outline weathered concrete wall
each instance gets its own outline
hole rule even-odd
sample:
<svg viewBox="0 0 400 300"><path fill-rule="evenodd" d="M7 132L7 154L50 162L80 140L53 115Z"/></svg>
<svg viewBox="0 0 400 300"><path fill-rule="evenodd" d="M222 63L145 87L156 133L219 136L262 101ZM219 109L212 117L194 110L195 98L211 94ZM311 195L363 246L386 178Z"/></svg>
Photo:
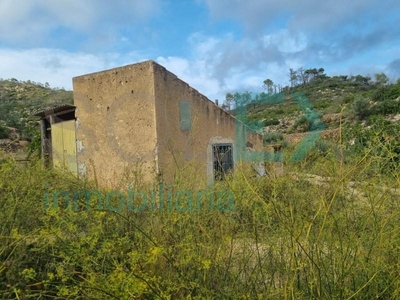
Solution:
<svg viewBox="0 0 400 300"><path fill-rule="evenodd" d="M166 180L170 180L179 174L180 170L185 168L185 172L192 170L194 176L197 176L199 184L212 180L212 150L211 145L215 143L234 143L235 139L235 119L227 112L220 108L204 96L161 66L154 62L154 69L156 108L157 132L158 136L159 170ZM180 103L182 100L191 104L191 130L181 130L180 125ZM254 148L261 150L262 146L261 136L254 135L250 137Z"/></svg>
<svg viewBox="0 0 400 300"><path fill-rule="evenodd" d="M96 179L101 187L115 187L122 183L125 178L132 180L132 175L137 174L143 179L151 181L157 173L157 145L153 66L153 62L147 61L141 63L73 78L74 98L74 103L77 107L76 112L77 123L76 124L78 171L81 177L85 176L91 179Z"/></svg>

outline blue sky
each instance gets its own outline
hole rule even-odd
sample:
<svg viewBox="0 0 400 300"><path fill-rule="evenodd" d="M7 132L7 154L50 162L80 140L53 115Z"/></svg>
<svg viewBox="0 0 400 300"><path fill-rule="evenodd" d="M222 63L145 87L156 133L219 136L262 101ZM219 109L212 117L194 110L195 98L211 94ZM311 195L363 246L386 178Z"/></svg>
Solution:
<svg viewBox="0 0 400 300"><path fill-rule="evenodd" d="M289 85L289 68L316 68L323 67L328 75L373 75L384 71L393 81L400 76L400 0L324 0L282 0L278 1L256 0L27 0L0 0L0 79L14 78L44 83L49 82L52 87L72 89L72 77L151 59L161 64L211 99L223 99L227 92L246 91L261 92L263 79L269 78L278 84Z"/></svg>

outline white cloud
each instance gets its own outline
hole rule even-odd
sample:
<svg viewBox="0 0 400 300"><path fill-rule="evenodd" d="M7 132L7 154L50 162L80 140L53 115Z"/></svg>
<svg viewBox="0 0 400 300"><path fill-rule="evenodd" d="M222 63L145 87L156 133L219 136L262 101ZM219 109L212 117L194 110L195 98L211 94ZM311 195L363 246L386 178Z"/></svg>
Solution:
<svg viewBox="0 0 400 300"><path fill-rule="evenodd" d="M159 57L155 60L176 75L182 80L186 82L191 86L212 100L216 99L221 98L221 89L220 82L215 78L210 75L206 65L202 60L198 60L190 61L188 59L176 57Z"/></svg>
<svg viewBox="0 0 400 300"><path fill-rule="evenodd" d="M389 11L398 10L400 6L398 0L389 0L378 2L374 0L328 0L324 1L316 0L304 0L300 1L286 0L275 1L255 0L203 0L208 7L211 15L214 19L234 19L240 21L245 27L251 31L256 31L269 25L278 19L289 16L291 29L309 30L318 31L341 26L345 23L353 22L357 22L363 18L361 14L367 11L369 12L368 18L373 18L377 21Z"/></svg>
<svg viewBox="0 0 400 300"><path fill-rule="evenodd" d="M133 63L146 59L135 52L126 54L123 56L115 53L111 53L100 55L96 55L84 53L73 53L57 49L50 49L40 48L38 49L22 50L0 49L0 75L3 79L14 78L25 81L29 80L43 83L48 82L53 87L63 87L68 90L72 90L72 78L76 76Z"/></svg>
<svg viewBox="0 0 400 300"><path fill-rule="evenodd" d="M94 23L99 16L101 11L93 6L93 2L89 1L80 1L72 0L74 1L64 0L53 1L51 0L41 0L41 4L37 7L48 19L52 21L51 26L55 26L59 25L67 27L74 29L78 29L88 30ZM27 15L26 17L34 19L37 16Z"/></svg>
<svg viewBox="0 0 400 300"><path fill-rule="evenodd" d="M209 77L216 78L220 83L221 88L223 92L228 92L246 89L260 90L263 82L266 78L270 78L274 81L281 84L287 81L287 71L294 63L300 64L299 59L293 56L294 53L304 50L307 44L307 40L304 34L291 33L285 29L274 34L264 35L254 39L244 38L235 41L231 35L223 36L219 38L195 34L189 38L192 51L191 59L192 63L200 60L204 65L203 69ZM256 78L263 79L256 83Z"/></svg>
<svg viewBox="0 0 400 300"><path fill-rule="evenodd" d="M301 51L305 46L306 41L303 35L298 36L289 34L286 30L273 35L263 36L255 40L244 39L235 41L231 35L219 37L207 36L203 34L195 33L188 38L190 49L187 58L177 57L158 57L156 61L211 99L224 99L227 92L242 92L247 90L261 93L263 81L268 78L272 79L276 84L287 84L289 66L286 61L296 65L300 65L297 59L290 57L286 58L280 54L279 47L290 55L294 51Z"/></svg>
<svg viewBox="0 0 400 300"><path fill-rule="evenodd" d="M307 48L307 36L303 33L290 33L287 29L283 29L276 33L263 36L262 38L264 42L264 46L267 47L272 46L276 46L279 51L283 53L294 53L299 52Z"/></svg>
<svg viewBox="0 0 400 300"><path fill-rule="evenodd" d="M18 0L18 2L11 0L1 0L0 5L0 39L12 42L33 42L44 38L51 31L58 28L63 28L80 32L100 32L105 28L118 25L140 21L159 11L160 9L160 0L121 0L117 1L99 0Z"/></svg>

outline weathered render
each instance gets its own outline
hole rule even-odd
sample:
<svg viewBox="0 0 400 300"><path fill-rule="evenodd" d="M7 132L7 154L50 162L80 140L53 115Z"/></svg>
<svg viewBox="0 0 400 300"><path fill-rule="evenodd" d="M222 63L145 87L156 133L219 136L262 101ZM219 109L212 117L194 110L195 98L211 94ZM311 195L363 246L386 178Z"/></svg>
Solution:
<svg viewBox="0 0 400 300"><path fill-rule="evenodd" d="M154 77L156 104L156 118L158 142L158 171L166 178L172 178L175 172L187 164L191 164L193 169L200 170L203 179L207 177L210 181L213 177L213 156L212 145L217 144L232 144L234 148L235 136L235 128L237 120L225 111L163 67L153 62ZM180 123L182 113L180 108L181 102L189 103L191 110L191 118L190 130L182 130ZM262 143L259 135L255 135L250 137L259 149Z"/></svg>
<svg viewBox="0 0 400 300"><path fill-rule="evenodd" d="M117 186L124 176L129 176L132 172L139 171L145 180L151 180L157 173L157 142L154 79L153 65L151 61L73 78L74 102L76 109L76 125L78 170L79 176L97 180L100 186Z"/></svg>

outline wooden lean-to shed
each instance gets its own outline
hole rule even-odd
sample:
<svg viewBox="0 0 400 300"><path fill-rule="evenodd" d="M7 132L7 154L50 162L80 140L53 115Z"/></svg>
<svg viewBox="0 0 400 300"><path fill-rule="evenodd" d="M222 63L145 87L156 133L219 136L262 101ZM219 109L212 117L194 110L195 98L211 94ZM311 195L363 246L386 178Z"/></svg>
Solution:
<svg viewBox="0 0 400 300"><path fill-rule="evenodd" d="M35 115L41 117L40 123L41 133L42 159L46 165L67 170L77 176L76 136L75 129L75 106L71 105L62 105L36 113Z"/></svg>

